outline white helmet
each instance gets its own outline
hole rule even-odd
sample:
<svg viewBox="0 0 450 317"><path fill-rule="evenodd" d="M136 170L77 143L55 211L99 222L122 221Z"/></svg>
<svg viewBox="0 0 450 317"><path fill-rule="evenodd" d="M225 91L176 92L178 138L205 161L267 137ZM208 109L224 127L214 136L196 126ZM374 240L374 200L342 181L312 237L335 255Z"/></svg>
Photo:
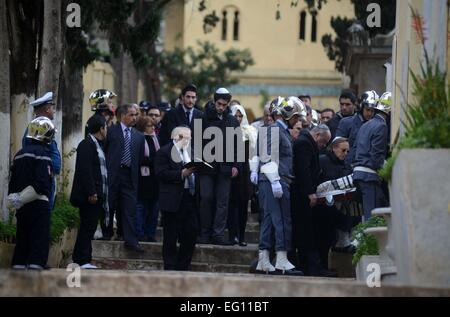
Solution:
<svg viewBox="0 0 450 317"><path fill-rule="evenodd" d="M383 112L387 114L391 111L392 99L392 93L390 92L385 92L378 100L378 102L375 108L377 110Z"/></svg>
<svg viewBox="0 0 450 317"><path fill-rule="evenodd" d="M298 97L294 96L292 96L285 98L286 99L282 102L281 113L281 114L285 120L290 120L294 115L298 115L300 120L304 121L305 119L306 121L307 113L306 108L304 104Z"/></svg>
<svg viewBox="0 0 450 317"><path fill-rule="evenodd" d="M28 127L27 136L25 137L49 144L54 138L56 131L55 127L51 120L46 117L41 116L36 118L29 123Z"/></svg>
<svg viewBox="0 0 450 317"><path fill-rule="evenodd" d="M379 99L379 95L373 90L371 91L367 91L363 93L361 97L360 102L361 107L367 106L367 107L371 108L375 108Z"/></svg>
<svg viewBox="0 0 450 317"><path fill-rule="evenodd" d="M314 126L318 126L320 123L319 115L317 111L313 109L312 109L311 113L312 117L311 124Z"/></svg>
<svg viewBox="0 0 450 317"><path fill-rule="evenodd" d="M269 111L271 115L281 116L281 106L284 100L285 100L283 97L279 96L272 100L269 106Z"/></svg>

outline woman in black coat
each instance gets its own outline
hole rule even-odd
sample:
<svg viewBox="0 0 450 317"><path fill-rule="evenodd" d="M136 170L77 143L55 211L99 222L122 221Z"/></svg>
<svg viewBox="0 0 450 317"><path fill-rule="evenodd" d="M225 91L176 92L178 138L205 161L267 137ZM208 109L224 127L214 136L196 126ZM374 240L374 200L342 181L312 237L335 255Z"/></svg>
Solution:
<svg viewBox="0 0 450 317"><path fill-rule="evenodd" d="M253 188L250 179L250 173L249 158L250 154L256 148L257 132L256 128L249 125L245 110L240 104L236 104L231 107L231 113L239 122L245 148L245 160L242 164L238 176L232 179L228 217L228 221L229 239L232 244L238 244L241 246L246 246L247 244L245 240L245 231L248 215L248 203L252 196Z"/></svg>
<svg viewBox="0 0 450 317"><path fill-rule="evenodd" d="M356 203L350 202L337 202L332 206L322 205L318 206L315 214L317 227L316 228L316 233L318 237L320 253L322 263L328 263L328 253L330 248L336 243L336 251L345 252L352 252L352 247L350 243L350 233L352 226L352 211L355 207ZM349 150L349 143L347 138L337 137L332 142L328 151L324 154L320 155L319 160L322 172L321 177L321 183L347 176L352 174L352 167L348 164L344 162Z"/></svg>
<svg viewBox="0 0 450 317"><path fill-rule="evenodd" d="M157 180L154 169L154 160L156 152L159 148L159 143L154 132L155 127L155 123L149 116L139 117L136 127L139 131L143 133L146 141L144 158L142 162L139 179L138 190L138 200L136 228L139 239L142 241L156 242L155 236L159 212L157 202L159 189Z"/></svg>

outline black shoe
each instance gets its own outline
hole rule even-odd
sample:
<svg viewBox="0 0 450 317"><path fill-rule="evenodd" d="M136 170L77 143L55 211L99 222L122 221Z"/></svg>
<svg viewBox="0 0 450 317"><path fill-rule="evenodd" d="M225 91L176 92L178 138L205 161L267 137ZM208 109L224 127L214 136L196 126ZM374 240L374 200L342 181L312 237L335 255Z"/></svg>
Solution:
<svg viewBox="0 0 450 317"><path fill-rule="evenodd" d="M357 251L356 250L355 246L350 244L351 245L349 245L345 247L333 247L332 250L333 252L349 254L353 254Z"/></svg>
<svg viewBox="0 0 450 317"><path fill-rule="evenodd" d="M130 245L126 243L124 245L125 249L139 253L144 253L144 249L138 244L133 246L134 245Z"/></svg>
<svg viewBox="0 0 450 317"><path fill-rule="evenodd" d="M314 272L308 275L310 276L321 277L332 278L336 278L338 277L338 273L333 271L325 270L319 270L321 271Z"/></svg>
<svg viewBox="0 0 450 317"><path fill-rule="evenodd" d="M239 241L239 246L243 246L243 247L247 246L247 243L245 241L241 241L240 243Z"/></svg>
<svg viewBox="0 0 450 317"><path fill-rule="evenodd" d="M304 273L301 271L294 268L289 270L281 270L276 268L275 271L275 275L279 275L294 276L304 276Z"/></svg>
<svg viewBox="0 0 450 317"><path fill-rule="evenodd" d="M228 246L234 245L232 243L232 242L227 241L222 238L212 238L212 239L211 243L215 245Z"/></svg>
<svg viewBox="0 0 450 317"><path fill-rule="evenodd" d="M256 270L255 269L254 274L269 275L276 275L276 271L268 271Z"/></svg>
<svg viewBox="0 0 450 317"><path fill-rule="evenodd" d="M210 244L211 242L209 238L203 237L199 237L201 238L198 238L196 243L199 244Z"/></svg>

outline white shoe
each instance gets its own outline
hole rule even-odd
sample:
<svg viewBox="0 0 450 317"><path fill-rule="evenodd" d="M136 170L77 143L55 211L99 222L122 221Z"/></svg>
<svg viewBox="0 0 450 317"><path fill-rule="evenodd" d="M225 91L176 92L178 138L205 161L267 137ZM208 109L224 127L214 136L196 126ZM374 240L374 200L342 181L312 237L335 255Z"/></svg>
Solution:
<svg viewBox="0 0 450 317"><path fill-rule="evenodd" d="M267 274L272 273L270 272L275 272L275 268L270 262L270 257L269 250L260 250L259 252L258 263L256 269L256 273L261 273L265 272Z"/></svg>
<svg viewBox="0 0 450 317"><path fill-rule="evenodd" d="M44 268L42 266L34 264L30 264L29 266L28 264L28 270L44 270Z"/></svg>
<svg viewBox="0 0 450 317"><path fill-rule="evenodd" d="M14 270L26 270L27 266L26 268L26 265L13 265L12 268Z"/></svg>
<svg viewBox="0 0 450 317"><path fill-rule="evenodd" d="M275 269L282 271L288 271L294 269L295 269L295 267L287 258L287 251L277 251L276 254L276 260Z"/></svg>
<svg viewBox="0 0 450 317"><path fill-rule="evenodd" d="M85 263L87 264L82 265L81 268L82 269L98 269L98 267L90 263Z"/></svg>

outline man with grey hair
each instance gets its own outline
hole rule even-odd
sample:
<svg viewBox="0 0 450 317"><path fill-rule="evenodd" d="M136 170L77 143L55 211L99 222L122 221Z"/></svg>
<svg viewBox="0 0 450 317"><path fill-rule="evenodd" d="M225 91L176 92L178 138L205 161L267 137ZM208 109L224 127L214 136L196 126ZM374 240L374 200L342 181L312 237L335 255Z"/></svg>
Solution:
<svg viewBox="0 0 450 317"><path fill-rule="evenodd" d="M164 146L156 153L155 162L155 172L159 180L159 202L162 215L163 229L163 257L165 270L189 270L195 246L198 228L197 214L196 212L197 208L195 196L195 182L194 167L186 168L185 165L191 162L189 153L191 138L191 130L187 127L177 127L172 130L171 137L172 141ZM181 246L177 249L177 240Z"/></svg>
<svg viewBox="0 0 450 317"><path fill-rule="evenodd" d="M329 127L323 124L320 124L310 130L302 130L293 147L293 170L295 178L291 188L292 206L293 240L294 251L290 255L293 260L298 260L299 269L303 271L305 275L314 276L334 277L335 275L322 266L319 255L314 232L315 223L313 215L313 207L317 205L316 189L320 182L320 176L319 151L326 146L332 136Z"/></svg>

